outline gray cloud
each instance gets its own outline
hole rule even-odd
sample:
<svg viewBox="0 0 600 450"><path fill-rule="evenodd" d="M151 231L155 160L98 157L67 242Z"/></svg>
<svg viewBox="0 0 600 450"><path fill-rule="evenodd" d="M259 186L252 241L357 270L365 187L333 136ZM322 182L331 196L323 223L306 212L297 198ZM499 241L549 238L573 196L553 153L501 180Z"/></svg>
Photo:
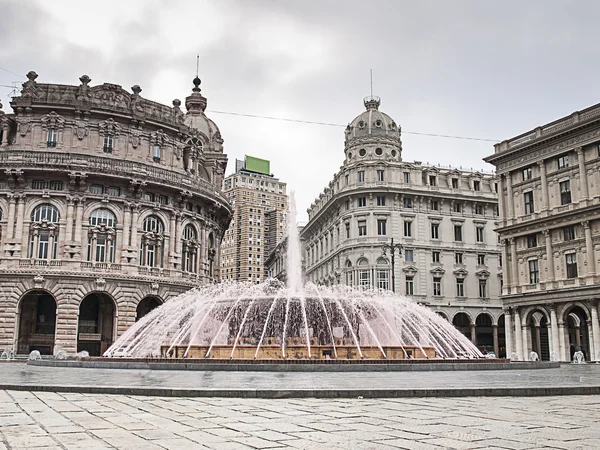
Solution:
<svg viewBox="0 0 600 450"><path fill-rule="evenodd" d="M96 83L111 82L128 88L136 83L143 87L143 96L166 103L188 95L195 72L195 54L199 53L203 93L209 98L209 111L227 111L346 124L363 110L362 98L369 93L369 68L374 69L374 94L382 96L382 108L408 131L504 139L598 102L600 88L596 82L599 64L595 57L600 3L593 1L576 2L546 0L491 2L460 0L450 2L381 0L370 2L351 0L341 1L209 0L201 1L105 2L101 8L68 2L1 2L0 66L20 74L36 69L42 81L75 84L84 72ZM247 153L272 160L272 171L298 191L299 210L303 211L330 180L343 160L343 128L269 121L211 113L221 128L230 162ZM404 159L484 168L481 158L493 152L492 143L427 137L404 134ZM0 84L9 84L18 77L0 70ZM3 104L10 89L1 88Z"/></svg>

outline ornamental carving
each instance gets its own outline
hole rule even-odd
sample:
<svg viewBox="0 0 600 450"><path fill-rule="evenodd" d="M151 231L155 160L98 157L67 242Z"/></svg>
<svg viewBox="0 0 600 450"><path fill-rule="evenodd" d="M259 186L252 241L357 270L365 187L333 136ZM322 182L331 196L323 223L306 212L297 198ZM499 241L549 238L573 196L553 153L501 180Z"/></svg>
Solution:
<svg viewBox="0 0 600 450"><path fill-rule="evenodd" d="M151 141L152 143L156 145L163 146L167 143L167 135L161 130L157 130L156 132L152 134Z"/></svg>
<svg viewBox="0 0 600 450"><path fill-rule="evenodd" d="M64 128L66 121L63 117L57 114L56 112L52 111L40 119L43 129L60 129Z"/></svg>
<svg viewBox="0 0 600 450"><path fill-rule="evenodd" d="M89 131L87 122L81 120L77 120L75 123L74 131L76 136L80 141L84 139L83 138L89 134Z"/></svg>
<svg viewBox="0 0 600 450"><path fill-rule="evenodd" d="M16 117L17 127L18 133L24 138L31 129L31 125L32 121L31 117L27 116L20 116L20 115Z"/></svg>
<svg viewBox="0 0 600 450"><path fill-rule="evenodd" d="M40 93L39 89L35 80L38 76L36 72L31 71L26 74L28 81L22 84L23 88L21 92L21 97L25 98L29 98L33 97L34 98L38 97Z"/></svg>
<svg viewBox="0 0 600 450"><path fill-rule="evenodd" d="M99 123L99 128L104 135L109 135L116 136L120 134L122 130L121 126L111 118Z"/></svg>
<svg viewBox="0 0 600 450"><path fill-rule="evenodd" d="M135 150L141 143L142 133L140 130L136 129L131 129L129 135L129 139L132 146Z"/></svg>

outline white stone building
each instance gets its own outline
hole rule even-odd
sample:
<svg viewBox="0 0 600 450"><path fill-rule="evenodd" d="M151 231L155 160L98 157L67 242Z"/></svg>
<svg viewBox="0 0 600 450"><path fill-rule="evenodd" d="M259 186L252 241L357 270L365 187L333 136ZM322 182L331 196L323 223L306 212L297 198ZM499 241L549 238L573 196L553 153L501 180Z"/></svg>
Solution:
<svg viewBox="0 0 600 450"><path fill-rule="evenodd" d="M113 84L90 85L90 77L83 75L79 86L37 83L37 73L29 71L20 96L12 98L13 115L0 111L0 209L1 220L0 297L0 349L14 349L18 354L38 350L43 354L51 354L61 349L71 354L84 349L98 356L125 330L147 312L172 296L218 278L219 245L231 215L231 208L220 190L227 161L218 127L205 116L206 100L200 93L198 78L194 79L193 93L184 101L188 113L181 112L179 99L170 107L141 98L139 86L132 86L132 94Z"/></svg>
<svg viewBox="0 0 600 450"><path fill-rule="evenodd" d="M452 322L484 351L493 351L500 356L504 356L503 317L499 297L502 273L497 237L494 231L497 214L496 180L493 175L425 165L420 162L403 162L402 155L401 129L391 117L379 111L380 99L374 97L365 99L366 110L349 124L345 132L344 162L324 191L308 210L309 220L301 235L305 245L306 279L314 283L339 284L394 290L429 306ZM390 243L392 239L403 246L401 258L397 254L393 273L390 252L383 254L382 245Z"/></svg>
<svg viewBox="0 0 600 450"><path fill-rule="evenodd" d="M519 359L527 359L531 351L535 351L541 359L571 360L573 351L581 349L588 359L600 357L599 296L598 259L600 255L600 105L596 105L495 145L495 154L484 159L497 167L500 190L499 202L501 219L498 230L506 263L502 300L506 310L507 348Z"/></svg>

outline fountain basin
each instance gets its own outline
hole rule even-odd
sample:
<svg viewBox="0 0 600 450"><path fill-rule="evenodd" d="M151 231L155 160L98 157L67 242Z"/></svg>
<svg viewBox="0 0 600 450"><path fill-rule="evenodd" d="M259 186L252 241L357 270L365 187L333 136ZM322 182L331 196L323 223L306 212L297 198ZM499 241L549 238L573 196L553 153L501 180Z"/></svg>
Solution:
<svg viewBox="0 0 600 450"><path fill-rule="evenodd" d="M360 354L356 346L346 345L335 346L329 345L311 345L309 354L308 347L304 345L294 345L286 346L282 352L282 345L263 345L259 347L247 345L239 345L234 348L229 345L199 346L178 346L172 347L163 344L161 351L163 357L176 358L205 359L216 359L225 360L229 359L262 360L357 360L363 359L376 360L395 360L431 358L436 358L435 348L426 346L419 347L415 346L381 346L360 346Z"/></svg>

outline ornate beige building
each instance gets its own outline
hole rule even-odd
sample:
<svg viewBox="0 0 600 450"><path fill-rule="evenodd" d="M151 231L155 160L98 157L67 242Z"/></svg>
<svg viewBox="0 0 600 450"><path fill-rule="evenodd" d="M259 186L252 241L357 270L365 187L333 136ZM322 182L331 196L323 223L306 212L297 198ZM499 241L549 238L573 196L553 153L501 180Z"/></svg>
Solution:
<svg viewBox="0 0 600 450"><path fill-rule="evenodd" d="M306 280L325 284L345 284L360 287L390 289L424 303L452 322L484 351L493 351L499 356L504 356L504 319L499 299L502 271L496 233L497 207L496 180L493 175L453 168L444 168L402 161L401 129L392 118L379 110L379 98L366 98L366 109L349 124L345 133L345 158L339 171L308 210L309 221L300 234L305 246ZM381 246L392 242L403 245L401 258L396 252L395 265L392 269L390 252L384 253Z"/></svg>
<svg viewBox="0 0 600 450"><path fill-rule="evenodd" d="M598 276L600 249L600 105L596 105L495 145L495 153L484 159L497 167L500 189L499 202L501 219L498 230L506 269L502 297L506 313L507 346L517 359L527 359L532 350L542 359L570 360L573 352L579 348L586 354L586 359L598 359L600 352L600 331L599 316L600 280Z"/></svg>
<svg viewBox="0 0 600 450"><path fill-rule="evenodd" d="M0 349L14 349L18 354L38 350L43 354L52 354L61 349L71 353L87 349L91 355L99 355L131 324L160 303L199 284L213 281L219 277L219 246L230 219L231 209L220 190L227 161L219 129L204 113L207 102L200 92L198 77L185 103L187 113L181 112L179 99L170 107L142 98L140 86L133 86L131 94L115 84L90 85L90 77L83 75L79 86L37 83L37 73L29 71L20 96L14 97L11 103L14 114L0 113L0 199L2 256L0 260Z"/></svg>

